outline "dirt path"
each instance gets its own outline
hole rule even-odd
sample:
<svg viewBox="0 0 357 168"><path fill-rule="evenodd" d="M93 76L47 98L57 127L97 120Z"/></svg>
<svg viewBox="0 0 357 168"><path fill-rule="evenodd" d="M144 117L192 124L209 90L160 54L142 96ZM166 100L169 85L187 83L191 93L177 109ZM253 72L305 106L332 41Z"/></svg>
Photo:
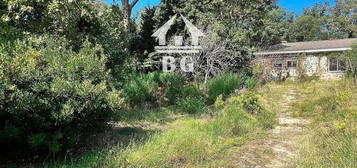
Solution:
<svg viewBox="0 0 357 168"><path fill-rule="evenodd" d="M247 168L284 168L288 167L292 159L296 158L298 154L296 140L307 133L307 129L304 128L308 124L307 120L300 119L292 117L292 110L290 104L294 102L296 94L294 90L290 89L284 96L284 100L280 105L280 111L278 117L279 122L277 126L268 133L268 137L262 139L258 139L251 142L245 145L239 149L239 151L232 161L233 162L232 167Z"/></svg>

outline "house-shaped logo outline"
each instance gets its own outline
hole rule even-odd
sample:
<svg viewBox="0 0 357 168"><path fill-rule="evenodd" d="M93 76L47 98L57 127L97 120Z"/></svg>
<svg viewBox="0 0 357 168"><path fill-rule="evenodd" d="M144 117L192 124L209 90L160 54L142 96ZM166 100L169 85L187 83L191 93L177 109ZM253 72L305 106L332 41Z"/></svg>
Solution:
<svg viewBox="0 0 357 168"><path fill-rule="evenodd" d="M182 15L180 13L180 16L183 20L191 35L191 45L193 46L180 47L174 46L169 47L168 45L166 48L161 46L165 46L167 45L166 41L166 37L169 30L174 23L177 18L177 14L176 14L167 22L155 32L152 36L153 37L155 37L159 42L159 46L154 48L161 50L159 51L163 52L163 49L169 50L170 49L185 49L188 54L190 52L186 50L194 51L193 52L197 53L198 49L201 49L201 47L199 47L199 37L204 37L205 35L203 32L196 27L186 18Z"/></svg>

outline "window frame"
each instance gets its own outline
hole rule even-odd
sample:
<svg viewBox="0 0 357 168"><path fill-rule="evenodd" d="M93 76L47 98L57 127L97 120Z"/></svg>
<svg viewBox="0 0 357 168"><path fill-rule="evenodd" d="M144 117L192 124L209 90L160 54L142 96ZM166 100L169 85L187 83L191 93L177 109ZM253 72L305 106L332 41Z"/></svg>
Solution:
<svg viewBox="0 0 357 168"><path fill-rule="evenodd" d="M296 59L290 59L286 60L286 68L289 69L297 68L297 63L298 63ZM293 63L291 65L293 66L289 66L289 62Z"/></svg>
<svg viewBox="0 0 357 168"><path fill-rule="evenodd" d="M341 63L342 65L344 61L341 60L336 57L330 57L332 58L328 58L328 65L327 69L328 67L328 72L344 72L346 71L346 67L343 68L341 68ZM337 63L336 61L336 70L331 70L331 61L332 59L336 59ZM344 65L346 66L346 64Z"/></svg>

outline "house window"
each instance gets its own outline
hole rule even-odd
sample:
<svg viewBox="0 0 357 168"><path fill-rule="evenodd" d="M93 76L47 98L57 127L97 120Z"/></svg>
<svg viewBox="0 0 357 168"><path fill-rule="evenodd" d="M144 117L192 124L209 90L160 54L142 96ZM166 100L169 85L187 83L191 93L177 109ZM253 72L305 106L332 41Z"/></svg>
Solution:
<svg viewBox="0 0 357 168"><path fill-rule="evenodd" d="M274 64L274 67L277 68L282 68L283 66L283 64L279 63Z"/></svg>
<svg viewBox="0 0 357 168"><path fill-rule="evenodd" d="M290 68L296 68L297 66L297 61L295 61L289 60L291 61L287 61L287 67Z"/></svg>
<svg viewBox="0 0 357 168"><path fill-rule="evenodd" d="M330 58L329 61L329 71L334 72L340 71L344 71L346 70L345 66L345 62L340 60L336 58Z"/></svg>

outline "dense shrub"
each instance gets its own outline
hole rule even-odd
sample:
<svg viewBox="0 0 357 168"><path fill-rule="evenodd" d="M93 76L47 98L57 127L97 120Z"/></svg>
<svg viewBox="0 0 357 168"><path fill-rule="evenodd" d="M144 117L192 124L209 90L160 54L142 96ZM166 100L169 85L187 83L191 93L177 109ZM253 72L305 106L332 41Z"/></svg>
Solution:
<svg viewBox="0 0 357 168"><path fill-rule="evenodd" d="M5 152L7 156L11 154L9 150L19 152L25 149L29 150L57 152L62 151L64 148L74 144L82 137L105 128L110 120L114 112L122 106L122 100L118 91L110 89L107 85L108 73L105 66L106 60L101 47L90 45L87 41L79 52L74 52L70 49L66 49L67 41L59 39L55 41L47 37L45 38L35 38L26 42L18 42L14 45L10 46L1 46L0 51L0 135L1 152Z"/></svg>
<svg viewBox="0 0 357 168"><path fill-rule="evenodd" d="M233 97L229 99L230 102L235 104L248 113L254 115L257 120L259 125L265 128L273 128L273 127L275 120L275 114L272 110L267 110L263 105L262 98L260 95L255 92L251 91L244 91L241 96L237 97Z"/></svg>
<svg viewBox="0 0 357 168"><path fill-rule="evenodd" d="M183 112L192 114L196 114L204 112L206 108L206 104L205 103L206 101L204 93L199 89L197 85L191 84L192 85L188 85L182 88L180 92L180 99L178 99L176 105L177 103L178 108L180 108Z"/></svg>
<svg viewBox="0 0 357 168"><path fill-rule="evenodd" d="M182 92L182 88L184 87L185 81L182 77L175 74L169 73L162 73L154 72L147 74L132 74L124 84L123 90L127 99L128 103L133 106L148 104L154 104L159 102L170 105L174 105L179 98Z"/></svg>
<svg viewBox="0 0 357 168"><path fill-rule="evenodd" d="M149 74L134 74L130 75L129 79L125 83L123 89L124 95L125 93L126 100L129 104L133 106L138 105L142 105L145 103L155 103L155 102L157 98L157 90L159 86L157 80L158 82L159 77L157 73L151 73Z"/></svg>
<svg viewBox="0 0 357 168"><path fill-rule="evenodd" d="M348 77L357 78L357 48L357 44L354 44L352 48L354 49L347 51L343 53L342 60L346 62L346 66L347 74Z"/></svg>
<svg viewBox="0 0 357 168"><path fill-rule="evenodd" d="M186 86L182 88L181 93L181 97L184 98L188 97L202 99L206 99L206 96L202 90L200 90L199 86L198 86L195 84L189 84L191 85L186 85Z"/></svg>
<svg viewBox="0 0 357 168"><path fill-rule="evenodd" d="M223 95L225 97L232 93L236 89L238 89L244 85L245 79L244 75L240 74L229 73L225 73L215 77L208 81L207 86L208 94L209 98L208 98L210 103L213 103L219 95Z"/></svg>
<svg viewBox="0 0 357 168"><path fill-rule="evenodd" d="M159 83L165 88L165 99L167 99L169 105L174 105L178 99L179 99L182 94L183 88L185 84L185 80L183 77L173 73L161 73L160 75L160 79Z"/></svg>
<svg viewBox="0 0 357 168"><path fill-rule="evenodd" d="M255 77L248 77L245 81L245 86L250 89L252 89L256 86L257 82Z"/></svg>
<svg viewBox="0 0 357 168"><path fill-rule="evenodd" d="M184 112L191 114L196 114L204 112L205 108L206 108L204 100L198 98L194 98L188 97L186 98L182 98L184 99L179 100L177 104L180 109Z"/></svg>

